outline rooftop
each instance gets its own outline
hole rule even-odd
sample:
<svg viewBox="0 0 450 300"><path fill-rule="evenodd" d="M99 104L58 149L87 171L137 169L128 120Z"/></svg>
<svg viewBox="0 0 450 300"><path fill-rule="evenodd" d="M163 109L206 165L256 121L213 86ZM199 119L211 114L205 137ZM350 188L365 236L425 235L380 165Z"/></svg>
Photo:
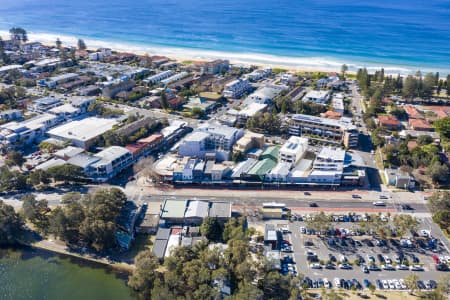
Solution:
<svg viewBox="0 0 450 300"><path fill-rule="evenodd" d="M71 140L74 139L85 141L92 139L100 135L113 128L114 125L117 124L117 120L113 119L107 119L94 117L90 117L84 119L70 122L57 127L49 131L48 134Z"/></svg>
<svg viewBox="0 0 450 300"><path fill-rule="evenodd" d="M346 151L342 149L333 148L329 147L323 147L317 157L318 159L325 160L329 160L334 161L343 162L345 158L345 155Z"/></svg>
<svg viewBox="0 0 450 300"><path fill-rule="evenodd" d="M210 210L209 211L209 215L210 217L227 218L231 217L231 203L229 202L211 202Z"/></svg>
<svg viewBox="0 0 450 300"><path fill-rule="evenodd" d="M161 216L162 219L169 218L182 218L184 217L187 204L188 200L166 200L163 205Z"/></svg>
<svg viewBox="0 0 450 300"><path fill-rule="evenodd" d="M184 216L187 218L197 217L202 218L204 218L208 216L208 211L209 205L208 201L204 201L194 200L193 201L189 201L189 203Z"/></svg>

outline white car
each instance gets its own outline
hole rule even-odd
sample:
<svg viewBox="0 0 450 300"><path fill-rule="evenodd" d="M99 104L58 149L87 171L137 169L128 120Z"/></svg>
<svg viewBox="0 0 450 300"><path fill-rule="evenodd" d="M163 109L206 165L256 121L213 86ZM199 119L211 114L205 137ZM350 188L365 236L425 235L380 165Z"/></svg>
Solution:
<svg viewBox="0 0 450 300"><path fill-rule="evenodd" d="M371 255L367 254L366 256L368 261L371 263L375 263L375 258Z"/></svg>
<svg viewBox="0 0 450 300"><path fill-rule="evenodd" d="M310 263L310 268L313 269L322 269L322 266L320 264L316 263L312 263L311 265Z"/></svg>
<svg viewBox="0 0 450 300"><path fill-rule="evenodd" d="M413 265L415 266L410 266L410 270L413 271L424 271L424 268L422 266L418 265Z"/></svg>
<svg viewBox="0 0 450 300"><path fill-rule="evenodd" d="M394 280L388 280L388 285L390 289L395 289L395 285L393 281Z"/></svg>
<svg viewBox="0 0 450 300"><path fill-rule="evenodd" d="M323 279L324 285L324 287L327 288L331 288L331 282L327 280L329 279L325 278Z"/></svg>
<svg viewBox="0 0 450 300"><path fill-rule="evenodd" d="M383 289L389 289L389 286L387 280L382 280Z"/></svg>
<svg viewBox="0 0 450 300"><path fill-rule="evenodd" d="M392 260L386 255L385 254L384 259L387 265L388 264L392 264Z"/></svg>
<svg viewBox="0 0 450 300"><path fill-rule="evenodd" d="M400 279L399 282L400 284L402 289L407 289L407 287L404 281L404 279Z"/></svg>
<svg viewBox="0 0 450 300"><path fill-rule="evenodd" d="M381 201L376 201L372 203L374 204L372 205L377 206L386 206L385 202Z"/></svg>
<svg viewBox="0 0 450 300"><path fill-rule="evenodd" d="M340 288L341 287L340 284L340 279L338 278L334 278L334 286L335 284L336 288Z"/></svg>
<svg viewBox="0 0 450 300"><path fill-rule="evenodd" d="M402 289L401 285L399 281L395 279L396 280L393 280L395 287L395 288L399 290Z"/></svg>
<svg viewBox="0 0 450 300"><path fill-rule="evenodd" d="M397 265L397 270L409 270L409 267L405 265L401 264L403 265Z"/></svg>
<svg viewBox="0 0 450 300"><path fill-rule="evenodd" d="M393 271L396 269L390 264L385 264L387 265L382 265L382 269L388 271Z"/></svg>

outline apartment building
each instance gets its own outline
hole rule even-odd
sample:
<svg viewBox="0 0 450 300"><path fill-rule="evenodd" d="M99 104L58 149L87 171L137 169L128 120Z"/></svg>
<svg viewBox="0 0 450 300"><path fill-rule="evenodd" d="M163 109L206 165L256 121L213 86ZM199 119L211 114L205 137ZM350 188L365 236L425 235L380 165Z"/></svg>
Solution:
<svg viewBox="0 0 450 300"><path fill-rule="evenodd" d="M225 85L223 95L227 98L240 98L242 95L251 90L251 86L250 82L246 79L238 79L228 83Z"/></svg>
<svg viewBox="0 0 450 300"><path fill-rule="evenodd" d="M342 118L339 120L324 118L300 114L296 114L288 121L289 131L290 134L296 136L307 136L312 140L323 142L336 145L345 144L343 145L350 148L358 145L359 134L356 127L346 118Z"/></svg>
<svg viewBox="0 0 450 300"><path fill-rule="evenodd" d="M279 151L278 156L278 162L284 162L292 165L296 165L301 158L302 158L306 151L308 146L308 138L293 136L291 136L287 142L283 145Z"/></svg>

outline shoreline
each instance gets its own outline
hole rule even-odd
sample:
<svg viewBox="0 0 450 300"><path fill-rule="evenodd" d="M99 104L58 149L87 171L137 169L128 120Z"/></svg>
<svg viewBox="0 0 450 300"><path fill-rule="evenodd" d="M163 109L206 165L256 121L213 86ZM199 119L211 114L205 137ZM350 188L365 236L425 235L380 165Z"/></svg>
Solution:
<svg viewBox="0 0 450 300"><path fill-rule="evenodd" d="M441 76L445 74L450 74L450 69L443 69L432 67L421 67L413 65L404 65L392 63L359 62L355 59L330 58L317 56L307 57L298 56L296 57L261 53L243 52L230 52L214 50L174 47L165 47L156 45L102 40L80 37L84 40L89 49L110 48L114 51L133 53L137 55L158 55L165 56L178 62L190 60L195 61L202 61L218 59L227 59L233 64L254 65L260 67L264 67L279 68L294 72L336 72L340 73L340 68L344 63L349 67L347 73L352 74L356 73L359 68L366 67L369 72L373 72L384 68L386 75L395 75L399 74L403 76L413 74L419 69L423 72L440 72ZM77 46L78 37L62 34L31 32L28 33L29 41L33 41L40 42L46 45L54 45L54 41L58 38L62 41L63 45L72 46ZM7 38L9 35L8 31L0 30L0 37Z"/></svg>
<svg viewBox="0 0 450 300"><path fill-rule="evenodd" d="M93 263L101 264L102 265L113 269L117 271L124 272L130 274L134 269L134 265L129 264L121 262L117 263L110 262L104 258L96 258L71 252L64 249L65 247L56 244L49 240L41 240L43 241L36 242L29 245L23 245L35 249L49 251L49 252L60 255L74 258Z"/></svg>

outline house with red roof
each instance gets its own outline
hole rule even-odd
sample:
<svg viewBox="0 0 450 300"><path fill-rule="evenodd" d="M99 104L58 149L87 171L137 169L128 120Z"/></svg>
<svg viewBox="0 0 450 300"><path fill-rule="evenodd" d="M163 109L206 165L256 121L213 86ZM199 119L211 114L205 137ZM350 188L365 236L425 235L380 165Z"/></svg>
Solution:
<svg viewBox="0 0 450 300"><path fill-rule="evenodd" d="M410 119L423 119L424 117L422 113L417 110L414 106L409 105L405 105L404 108Z"/></svg>
<svg viewBox="0 0 450 300"><path fill-rule="evenodd" d="M423 119L409 119L409 124L412 129L418 131L433 131L433 127L427 121Z"/></svg>
<svg viewBox="0 0 450 300"><path fill-rule="evenodd" d="M399 128L400 127L400 123L397 117L390 115L386 115L384 116L379 116L378 118L378 122L379 126L395 130Z"/></svg>

